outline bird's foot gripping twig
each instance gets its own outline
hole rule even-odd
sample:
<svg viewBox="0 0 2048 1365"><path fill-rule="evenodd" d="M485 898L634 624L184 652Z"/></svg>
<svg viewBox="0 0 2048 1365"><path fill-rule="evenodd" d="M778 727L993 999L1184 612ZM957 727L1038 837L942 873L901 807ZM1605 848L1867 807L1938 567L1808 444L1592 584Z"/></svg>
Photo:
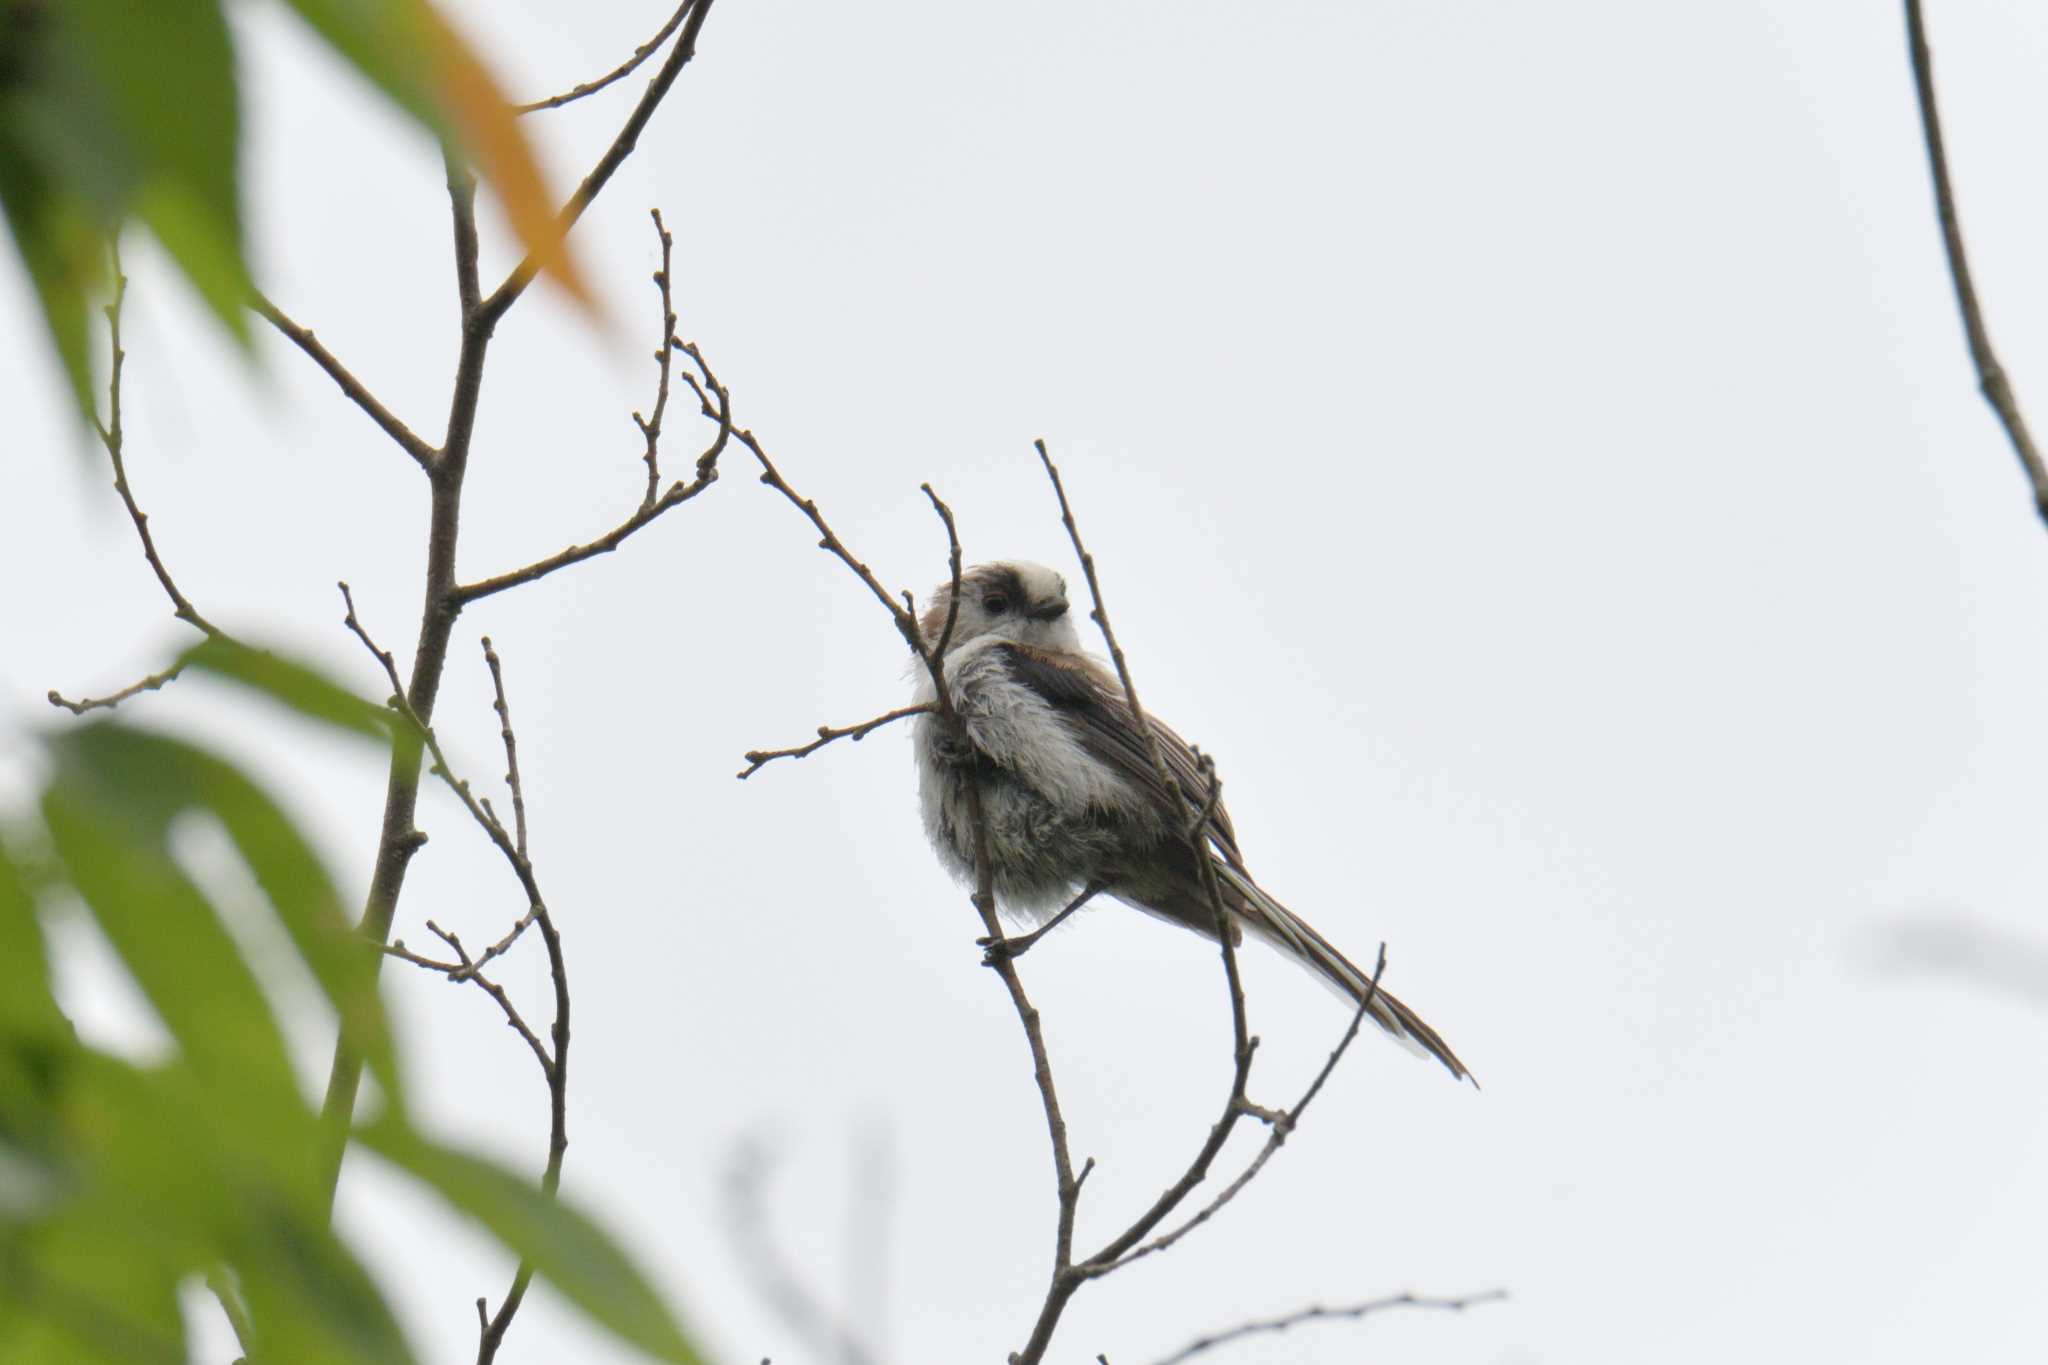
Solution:
<svg viewBox="0 0 2048 1365"><path fill-rule="evenodd" d="M1065 921L1091 899L1105 889L1101 883L1090 883L1078 896L1044 924L1027 934L1015 937L982 936L975 940L976 946L983 948L983 965L992 967L1002 960L1014 960L1025 953L1050 931Z"/></svg>

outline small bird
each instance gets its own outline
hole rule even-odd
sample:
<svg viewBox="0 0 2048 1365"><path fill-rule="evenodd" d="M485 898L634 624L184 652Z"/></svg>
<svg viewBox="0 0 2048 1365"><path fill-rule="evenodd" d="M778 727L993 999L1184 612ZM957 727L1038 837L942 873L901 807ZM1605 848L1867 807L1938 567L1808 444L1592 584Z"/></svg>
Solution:
<svg viewBox="0 0 2048 1365"><path fill-rule="evenodd" d="M974 877L974 834L967 805L970 787L979 791L999 907L1012 916L1041 923L1035 932L991 945L1014 956L1096 895L1105 895L1214 940L1219 929L1196 857L1208 858L1239 943L1243 927L1312 968L1411 1051L1435 1057L1459 1080L1469 1072L1436 1032L1253 881L1240 854L1228 812L1217 802L1204 821L1199 855L1186 834L1209 794L1209 778L1198 755L1166 725L1147 717L1180 798L1162 782L1116 677L1083 652L1070 612L1064 579L1048 567L1023 561L977 565L960 576L957 604L950 581L938 590L919 624L928 647L945 646L943 676L967 738L958 738L934 711L917 717L914 742L924 823L941 861L963 882ZM930 675L920 670L917 701L935 702Z"/></svg>

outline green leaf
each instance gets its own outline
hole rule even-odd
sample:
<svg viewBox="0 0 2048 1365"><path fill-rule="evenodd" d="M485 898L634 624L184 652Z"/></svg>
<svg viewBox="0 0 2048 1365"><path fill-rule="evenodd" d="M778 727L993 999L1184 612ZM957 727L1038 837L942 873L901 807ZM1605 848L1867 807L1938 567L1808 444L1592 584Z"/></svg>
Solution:
<svg viewBox="0 0 2048 1365"><path fill-rule="evenodd" d="M364 1057L394 1105L403 1105L404 1089L376 981L378 963L373 949L354 934L334 886L318 856L273 799L232 764L181 741L113 724L100 724L62 732L50 745L58 758L58 780L51 791L78 791L97 801L100 823L133 835L136 868L149 869L159 895L208 922L198 937L211 945L227 940L211 909L169 858L168 838L170 821L186 810L207 810L219 819L336 1013L349 1046ZM100 900L120 901L120 888L103 888L97 900L82 880L79 885L106 927ZM258 993L253 1003L235 986L230 993L237 1011L260 1009L265 1022L271 1018ZM213 963L219 985L248 974L236 955L237 973L224 959ZM93 837L73 821L66 827L72 844ZM243 649L244 662L265 657ZM287 681L300 679L286 668Z"/></svg>
<svg viewBox="0 0 2048 1365"><path fill-rule="evenodd" d="M51 745L58 768L41 802L45 821L71 879L106 936L196 1069L223 1087L240 1085L295 1106L299 1099L283 1041L256 979L205 897L174 862L165 844L168 821L178 808L177 775L117 725L97 725L81 729Z"/></svg>
<svg viewBox="0 0 2048 1365"><path fill-rule="evenodd" d="M102 91L135 170L140 197L134 206L225 326L246 346L250 337L246 305L251 285L243 261L242 217L237 179L240 123L234 49L218 0L67 0L62 9L65 35Z"/></svg>
<svg viewBox="0 0 2048 1365"><path fill-rule="evenodd" d="M228 1264L255 1331L257 1352L265 1361L343 1365L377 1365L414 1359L396 1321L367 1273L327 1227L325 1203L315 1186L292 1177L293 1153L303 1151L317 1130L311 1111L300 1109L276 1132L249 1125L250 1109L180 1064L144 1069L99 1054L85 1054L62 1100L74 1196L20 1237L14 1275L0 1273L0 1301L13 1285L24 1316L36 1319L65 1349L3 1359L75 1359L86 1347L104 1348L99 1332L111 1328L104 1359L183 1359L176 1287L190 1275ZM83 1315L64 1311L66 1297L92 1309Z"/></svg>
<svg viewBox="0 0 2048 1365"><path fill-rule="evenodd" d="M396 718L390 710L363 699L313 667L272 651L255 649L227 639L211 638L185 651L175 666L196 668L253 688L303 715L379 741L390 741Z"/></svg>
<svg viewBox="0 0 2048 1365"><path fill-rule="evenodd" d="M11 859L5 844L0 842L0 946L0 1046L9 1042L34 1045L70 1041L71 1031L53 996L44 942L27 881Z"/></svg>
<svg viewBox="0 0 2048 1365"><path fill-rule="evenodd" d="M256 1353L261 1360L310 1365L406 1365L415 1359L396 1320L366 1269L321 1222L277 1210L248 1209L230 1251L257 1336Z"/></svg>
<svg viewBox="0 0 2048 1365"><path fill-rule="evenodd" d="M618 1247L595 1223L522 1177L484 1159L441 1146L388 1119L357 1132L359 1140L440 1193L452 1205L484 1225L508 1247L533 1264L540 1275L609 1331L660 1359L686 1365L699 1365L708 1358L691 1343L660 1297Z"/></svg>
<svg viewBox="0 0 2048 1365"><path fill-rule="evenodd" d="M105 247L89 215L75 199L66 196L22 145L9 118L11 101L0 97L0 210L26 267L48 331L81 415L90 422L95 413L89 346L90 301L106 280L100 257Z"/></svg>

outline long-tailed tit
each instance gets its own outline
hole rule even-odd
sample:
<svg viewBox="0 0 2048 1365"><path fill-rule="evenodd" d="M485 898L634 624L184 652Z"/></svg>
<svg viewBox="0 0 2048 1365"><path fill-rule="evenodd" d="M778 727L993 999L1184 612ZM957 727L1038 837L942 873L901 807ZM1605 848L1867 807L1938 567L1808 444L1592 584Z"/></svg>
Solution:
<svg viewBox="0 0 2048 1365"><path fill-rule="evenodd" d="M1099 893L1214 939L1219 929L1196 857L1208 857L1236 933L1244 927L1317 972L1354 1003L1368 1000L1373 1021L1409 1049L1434 1057L1462 1080L1467 1070L1434 1030L1371 980L1310 926L1262 890L1244 867L1228 812L1217 803L1204 825L1199 856L1186 835L1209 789L1201 763L1187 744L1155 718L1147 719L1181 795L1177 801L1160 779L1116 677L1082 652L1061 576L1044 566L1020 562L981 564L962 575L956 607L950 582L937 592L921 623L927 644L937 648L953 611L943 670L954 708L966 731L965 744L932 712L917 718L915 741L924 823L941 860L964 881L974 877L974 836L968 812L968 788L978 788L999 905L1008 914L1049 926ZM918 701L934 701L930 677L920 677Z"/></svg>

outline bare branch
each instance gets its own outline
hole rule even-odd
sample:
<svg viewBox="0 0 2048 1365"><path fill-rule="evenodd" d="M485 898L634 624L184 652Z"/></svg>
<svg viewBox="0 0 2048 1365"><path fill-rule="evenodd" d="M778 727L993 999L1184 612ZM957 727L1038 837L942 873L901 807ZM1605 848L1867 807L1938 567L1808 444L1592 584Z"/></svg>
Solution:
<svg viewBox="0 0 2048 1365"><path fill-rule="evenodd" d="M66 698L54 688L46 693L47 700L53 705L66 710L75 716L99 709L110 709L141 693L158 690L181 675L184 666L180 663L160 672L150 674L130 685L101 698L84 698L74 701Z"/></svg>
<svg viewBox="0 0 2048 1365"><path fill-rule="evenodd" d="M507 1023L521 1038L533 1053L551 1087L554 1083L555 1065L545 1045L523 1018L503 987L481 974L481 963L473 960L456 935L443 929L430 918L425 926L446 944L455 955L453 962L435 960L413 953L401 939L381 946L382 954L446 976L451 981L472 981L497 1004Z"/></svg>
<svg viewBox="0 0 2048 1365"><path fill-rule="evenodd" d="M834 741L847 738L857 742L873 731L895 721L932 712L934 707L927 704L919 704L894 710L855 725L839 728L819 726L816 740L798 747L769 751L748 751L744 757L749 766L735 775L743 781L768 763L781 758L803 758Z"/></svg>
<svg viewBox="0 0 2048 1365"><path fill-rule="evenodd" d="M551 1196L557 1190L566 1149L566 1095L570 1041L570 995L561 939L535 883L526 853L524 798L517 767L517 748L504 687L500 661L486 639L484 648L494 684L494 709L499 717L508 765L507 781L513 798L518 827L517 860L514 865L531 899L530 917L538 924L549 959L556 1008L552 1028L553 1064L548 1074L550 1097L550 1142L541 1188ZM522 1260L504 1300L481 1335L476 1365L490 1365L530 1284L535 1269L530 1261Z"/></svg>
<svg viewBox="0 0 2048 1365"><path fill-rule="evenodd" d="M177 586L155 545L147 514L141 509L129 483L125 466L125 437L122 394L126 354L122 339L121 321L128 279L123 270L117 244L110 249L114 285L113 296L103 309L109 328L110 362L108 385L108 418L104 424L94 417L94 429L109 458L114 474L113 485L137 533L147 563L172 606L173 616L211 639L226 638L224 633L203 616ZM45 693L48 702L77 716L96 709L110 709L141 693L160 689L183 673L183 663L145 677L105 697L69 700L54 688Z"/></svg>
<svg viewBox="0 0 2048 1365"><path fill-rule="evenodd" d="M1010 1357L1014 1365L1037 1365L1066 1299L1084 1280L1070 1265L1074 1220L1081 1188L1093 1162L1076 1174L1040 1018L1009 955L994 952L983 959L1005 985L1024 1032L1048 1130L1059 1207L1054 1277L1046 1309L1024 1351ZM801 511L820 535L819 546L845 564L879 602L932 679L937 720L963 742L967 736L944 676L944 655L923 638L909 593L900 604L863 561L855 556L828 523L814 501L801 495L788 483L750 431L736 430L733 436L752 452L763 471L760 479ZM978 787L971 783L965 787L974 850L975 886L972 901L986 931L981 944L1003 939L994 896L994 872L985 816ZM958 601L962 560L957 525L949 507L926 485L925 490L949 537L950 595Z"/></svg>
<svg viewBox="0 0 2048 1365"><path fill-rule="evenodd" d="M434 448L380 402L356 376L318 340L314 332L296 323L266 297L257 292L250 306L325 371L345 396L358 406L381 430L423 469L431 469L437 454Z"/></svg>
<svg viewBox="0 0 2048 1365"><path fill-rule="evenodd" d="M585 560L614 550L628 538L674 508L696 497L719 478L717 463L733 435L730 393L713 374L696 344L678 342L670 295L670 234L664 229L658 210L652 216L662 242L663 267L654 277L660 291L664 341L654 354L659 368L657 395L650 419L635 411L633 419L643 435L647 482L642 502L624 521L596 540L568 548L525 567L455 588L455 599L460 605L528 583ZM693 478L673 483L666 492L656 496L660 476L658 448L671 380L671 356L677 351L689 357L698 373L683 372L683 379L696 394L702 415L717 424L713 439L697 460Z"/></svg>
<svg viewBox="0 0 2048 1365"><path fill-rule="evenodd" d="M734 429L733 436L754 455L762 470L760 481L780 493L806 516L820 535L818 547L840 559L856 576L890 615L898 631L929 670L935 667L938 658L921 637L914 614L895 599L865 563L854 556L821 514L814 500L802 496L786 481L750 430ZM942 714L949 709L944 690L939 688Z"/></svg>
<svg viewBox="0 0 2048 1365"><path fill-rule="evenodd" d="M506 782L513 801L515 816L517 852L523 857L528 855L526 815L523 790L518 767L516 738L511 722L503 681L501 661L488 636L482 638L481 645L494 685L494 710L499 720L507 764Z"/></svg>
<svg viewBox="0 0 2048 1365"><path fill-rule="evenodd" d="M686 16L695 0L685 0L652 38L636 49L624 63L597 79L577 85L567 92L515 107L515 112L522 115L554 109L596 93L623 79L635 70L664 43Z"/></svg>
<svg viewBox="0 0 2048 1365"><path fill-rule="evenodd" d="M677 340L675 331L677 320L672 301L672 260L673 238L664 225L659 209L651 209L650 213L661 246L661 267L654 277L659 293L662 314L661 343L655 353L659 378L651 418L644 419L637 410L632 415L643 436L645 447L643 459L647 467L647 483L641 506L650 506L656 499L659 486L659 439L670 388L671 363ZM726 424L722 423L721 445Z"/></svg>
<svg viewBox="0 0 2048 1365"><path fill-rule="evenodd" d="M1268 1140L1246 1169L1205 1206L1179 1226L1109 1261L1091 1261L1082 1268L1093 1277L1102 1275L1156 1252L1165 1250L1211 1218L1255 1178L1295 1129L1307 1107L1316 1097L1357 1036L1377 993L1386 964L1386 950L1383 942L1365 997L1347 1028L1300 1099L1289 1110L1273 1113L1245 1101L1242 1107L1269 1125Z"/></svg>
<svg viewBox="0 0 2048 1365"><path fill-rule="evenodd" d="M1354 1321L1385 1311L1408 1308L1460 1313L1472 1307L1505 1300L1508 1296L1505 1290L1498 1289L1460 1298L1426 1297L1405 1293L1341 1307L1311 1306L1283 1316L1248 1322L1230 1329L1197 1338L1175 1353L1158 1361L1155 1365L1177 1365L1209 1350L1256 1335L1277 1334L1307 1323L1322 1321Z"/></svg>
<svg viewBox="0 0 2048 1365"><path fill-rule="evenodd" d="M524 259L486 300L481 293L475 222L475 180L449 157L449 205L455 229L455 271L461 311L461 334L449 400L449 417L438 451L419 441L336 364L323 364L341 387L426 470L430 495L424 588L410 685L400 689L388 655L374 648L392 681L396 705L415 722L418 735L393 744L375 863L357 932L379 946L389 937L412 858L427 837L416 826L423 748L433 746L430 728L454 631L466 601L456 574L463 492L483 389L483 371L495 330L535 277L536 260ZM691 56L713 0L695 0L671 52L561 214L562 231L568 230L627 159ZM319 1119L315 1177L332 1206L362 1079L362 1058L337 1039ZM495 815L449 775L464 805L513 866L547 946L555 979L558 1088L567 1063L567 986L561 965L561 945L524 855ZM557 1128L546 1182L550 1190L559 1170L561 1097L556 1093ZM507 1323L525 1288L522 1274L499 1315ZM700 479L709 484L709 467L700 467ZM583 556L571 550L565 564ZM323 350L308 350L317 363Z"/></svg>
<svg viewBox="0 0 2048 1365"><path fill-rule="evenodd" d="M695 54L696 40L715 0L693 0L688 18L667 57L611 143L563 207L559 216L564 232L576 222L634 150L639 136L683 69ZM478 324L490 327L515 303L538 274L538 260L528 254L477 309Z"/></svg>
<svg viewBox="0 0 2048 1365"><path fill-rule="evenodd" d="M2048 522L2048 469L2026 425L2009 380L1992 347L1966 257L1944 144L1932 76L1932 62L1919 0L1905 0L1905 13L1918 103L1946 256L1970 354L1978 374L1980 390L1999 420L2031 483L2038 513Z"/></svg>

